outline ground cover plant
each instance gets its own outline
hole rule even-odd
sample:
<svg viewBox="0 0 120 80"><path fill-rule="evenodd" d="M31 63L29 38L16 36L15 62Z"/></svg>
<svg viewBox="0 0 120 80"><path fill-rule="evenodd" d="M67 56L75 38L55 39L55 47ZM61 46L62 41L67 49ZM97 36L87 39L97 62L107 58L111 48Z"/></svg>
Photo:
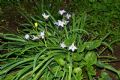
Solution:
<svg viewBox="0 0 120 80"><path fill-rule="evenodd" d="M77 0L70 1L75 3L71 4L66 5L67 5L69 9L64 11L64 9L62 8L58 13L59 7L61 5L56 5L58 7L51 7L49 6L51 5L43 6L46 2L42 0L42 4L41 1L36 1L35 4L36 6L31 9L33 14L25 13L27 11L22 7L24 4L14 4L20 6L16 8L19 8L23 10L22 13L20 10L20 13L27 19L26 23L21 25L23 28L23 30L18 30L20 34L0 34L1 39L1 43L0 50L1 48L2 52L0 55L0 79L3 80L29 80L38 80L36 79L45 80L94 80L92 79L101 80L105 80L112 79L108 72L106 71L111 71L113 75L114 73L116 78L116 80L119 80L120 72L111 66L110 66L109 62L116 61L120 60L114 56L112 46L115 43L120 41L119 35L120 26L119 28L119 23L113 23L119 20L119 12L118 14L119 8L119 1L115 0L115 1L110 0L110 3L105 0L103 2L94 0L82 1L78 2ZM111 53L105 53L106 48ZM57 4L63 0L58 0ZM99 68L101 72L98 75L98 73ZM51 4L53 2L55 2L51 0ZM118 3L118 4L111 4L113 3ZM72 5L75 7L70 7ZM49 11L44 11L47 9ZM30 1L25 1L25 2L29 2ZM11 1L15 3L17 2ZM81 6L81 2L83 3ZM66 6L64 8L68 8ZM78 11L80 8L80 12ZM37 16L34 14L38 14ZM78 7L79 5L79 8L75 8ZM23 1L18 1L21 2Z"/></svg>
<svg viewBox="0 0 120 80"><path fill-rule="evenodd" d="M101 56L102 52L98 50L99 47L103 45L110 50L113 51L111 47L110 48L110 44L112 44L117 41L114 41L109 44L105 41L109 34L105 34L107 35L100 37L102 38L96 37L95 37L84 29L85 24L85 19L86 15L76 15L68 12L64 10L59 10L58 13L58 19L57 19L47 11L41 14L42 18L40 18L37 16L33 16L27 20L30 22L22 25L24 26L23 33L25 33L21 35L9 34L1 34L2 38L5 42L2 42L2 44L1 49L7 51L7 53L1 54L1 62L3 62L2 66L1 67L0 75L1 79L2 79L8 75L13 72L15 72L14 77L10 78L13 80L27 80L25 79L32 80L91 80L96 79L101 80L105 80L111 79L109 75L105 72L103 71L100 76L96 76L96 67L101 68L103 68L109 70L113 72L117 75L118 79L120 78L120 71L117 70L108 64L104 63L107 60L111 59L115 60L116 58L112 56ZM105 60L101 60L100 57L105 57Z"/></svg>

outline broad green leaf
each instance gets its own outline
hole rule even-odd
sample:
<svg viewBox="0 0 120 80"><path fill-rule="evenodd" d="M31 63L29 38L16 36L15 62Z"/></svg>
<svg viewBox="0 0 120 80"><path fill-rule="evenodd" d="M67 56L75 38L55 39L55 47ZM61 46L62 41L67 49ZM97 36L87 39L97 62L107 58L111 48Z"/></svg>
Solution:
<svg viewBox="0 0 120 80"><path fill-rule="evenodd" d="M57 58L59 57L55 58L55 60L59 65L64 66L66 62L65 61L63 58Z"/></svg>
<svg viewBox="0 0 120 80"><path fill-rule="evenodd" d="M64 43L68 46L72 44L75 40L75 37L70 37L67 39L65 39Z"/></svg>
<svg viewBox="0 0 120 80"><path fill-rule="evenodd" d="M86 66L86 62L83 60L82 60L79 65L82 69L84 66Z"/></svg>
<svg viewBox="0 0 120 80"><path fill-rule="evenodd" d="M72 59L75 61L81 61L83 58L84 54L80 53L81 54L77 53L73 53L75 54L72 54Z"/></svg>
<svg viewBox="0 0 120 80"><path fill-rule="evenodd" d="M109 73L103 72L102 72L100 77L99 80L112 80L112 78L107 74Z"/></svg>
<svg viewBox="0 0 120 80"><path fill-rule="evenodd" d="M79 73L79 71L81 75L82 73L82 69L79 67L75 67L73 70L74 73Z"/></svg>
<svg viewBox="0 0 120 80"><path fill-rule="evenodd" d="M86 42L84 44L87 50L91 50L95 49L101 45L101 40L96 40L92 41Z"/></svg>
<svg viewBox="0 0 120 80"><path fill-rule="evenodd" d="M86 67L87 69L88 74L92 76L96 75L96 72L93 66L89 65Z"/></svg>
<svg viewBox="0 0 120 80"><path fill-rule="evenodd" d="M62 77L64 73L64 71L58 71L56 75L56 77Z"/></svg>
<svg viewBox="0 0 120 80"><path fill-rule="evenodd" d="M77 68L76 70L78 70L76 74L73 73L73 75L74 79L71 80L83 80L83 76L82 69L81 70Z"/></svg>
<svg viewBox="0 0 120 80"><path fill-rule="evenodd" d="M83 52L86 46L82 44L81 46L80 44L77 51L79 52Z"/></svg>
<svg viewBox="0 0 120 80"><path fill-rule="evenodd" d="M61 67L59 66L53 66L52 65L51 70L54 74L56 71L60 71L61 69Z"/></svg>
<svg viewBox="0 0 120 80"><path fill-rule="evenodd" d="M87 52L87 54L85 56L84 60L86 61L86 65L92 65L97 63L97 56L95 52L91 51Z"/></svg>
<svg viewBox="0 0 120 80"><path fill-rule="evenodd" d="M82 72L78 72L76 75L77 79L79 80L83 80L83 77Z"/></svg>

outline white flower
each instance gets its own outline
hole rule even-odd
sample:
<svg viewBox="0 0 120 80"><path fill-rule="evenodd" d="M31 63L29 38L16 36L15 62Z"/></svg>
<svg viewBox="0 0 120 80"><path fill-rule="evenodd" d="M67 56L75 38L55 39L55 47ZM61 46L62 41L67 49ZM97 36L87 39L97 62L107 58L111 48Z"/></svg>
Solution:
<svg viewBox="0 0 120 80"><path fill-rule="evenodd" d="M32 40L38 40L40 38L38 36L34 36L34 34Z"/></svg>
<svg viewBox="0 0 120 80"><path fill-rule="evenodd" d="M43 30L42 33L41 31L39 36L43 39L44 39L45 34Z"/></svg>
<svg viewBox="0 0 120 80"><path fill-rule="evenodd" d="M62 48L65 48L66 46L64 43L64 42L60 44L61 49Z"/></svg>
<svg viewBox="0 0 120 80"><path fill-rule="evenodd" d="M44 13L42 14L43 18L47 20L48 19L50 15L48 15Z"/></svg>
<svg viewBox="0 0 120 80"><path fill-rule="evenodd" d="M67 19L70 19L71 17L71 15L67 13L66 16Z"/></svg>
<svg viewBox="0 0 120 80"><path fill-rule="evenodd" d="M59 10L59 14L62 15L67 11L64 10Z"/></svg>
<svg viewBox="0 0 120 80"><path fill-rule="evenodd" d="M34 34L32 40L38 40L40 38L38 36L34 36Z"/></svg>
<svg viewBox="0 0 120 80"><path fill-rule="evenodd" d="M68 47L70 48L67 50L71 50L73 53L77 48L74 44L73 42L72 45Z"/></svg>
<svg viewBox="0 0 120 80"><path fill-rule="evenodd" d="M53 23L56 24L58 26L64 27L65 23L64 21L58 20L58 22Z"/></svg>
<svg viewBox="0 0 120 80"><path fill-rule="evenodd" d="M64 27L65 23L64 21L58 20L58 26Z"/></svg>
<svg viewBox="0 0 120 80"><path fill-rule="evenodd" d="M53 23L58 26L59 26L59 23L57 22Z"/></svg>
<svg viewBox="0 0 120 80"><path fill-rule="evenodd" d="M31 35L27 34L23 37L28 40L30 37L30 36Z"/></svg>

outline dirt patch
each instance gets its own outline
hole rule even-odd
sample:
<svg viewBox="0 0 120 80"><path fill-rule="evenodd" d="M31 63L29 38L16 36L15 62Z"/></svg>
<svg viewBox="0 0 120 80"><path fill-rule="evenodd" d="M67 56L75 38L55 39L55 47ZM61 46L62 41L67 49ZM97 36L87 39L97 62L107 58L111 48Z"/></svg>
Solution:
<svg viewBox="0 0 120 80"><path fill-rule="evenodd" d="M19 26L21 22L22 22L26 19L23 19L23 17L21 15L14 6L7 6L5 7L1 7L2 14L1 12L0 17L1 15L0 20L0 32L5 33L17 33L17 29L20 28Z"/></svg>
<svg viewBox="0 0 120 80"><path fill-rule="evenodd" d="M113 67L119 70L120 70L120 44L118 44L114 46L114 56L117 57L118 60L117 60L112 63L111 63Z"/></svg>

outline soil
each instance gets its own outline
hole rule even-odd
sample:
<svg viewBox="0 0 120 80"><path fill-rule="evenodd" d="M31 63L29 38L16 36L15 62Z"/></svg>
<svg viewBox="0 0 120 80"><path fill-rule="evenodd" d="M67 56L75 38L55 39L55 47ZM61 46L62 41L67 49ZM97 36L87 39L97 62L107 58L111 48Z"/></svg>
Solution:
<svg viewBox="0 0 120 80"><path fill-rule="evenodd" d="M109 56L110 54L117 58L118 59L109 63L109 64L115 68L116 69L120 71L120 43L116 44L113 46L114 53L111 54L111 52L107 50L105 50L105 52L101 55L104 56ZM101 72L105 71L106 72L107 72L112 79L113 80L118 80L116 74L113 73L113 72L103 69L97 68L97 70L96 77L100 76ZM106 55L106 53L107 53L107 54Z"/></svg>
<svg viewBox="0 0 120 80"><path fill-rule="evenodd" d="M19 24L23 22L24 20L24 18L18 13L17 9L13 6L8 6L4 7L0 7L1 8L1 12L2 12L0 15L0 32L3 33L17 33L18 28L20 28Z"/></svg>
<svg viewBox="0 0 120 80"><path fill-rule="evenodd" d="M118 70L120 70L120 44L118 44L114 46L114 54L116 58L117 56L118 61L116 61L112 63L111 63L113 67L117 69Z"/></svg>

